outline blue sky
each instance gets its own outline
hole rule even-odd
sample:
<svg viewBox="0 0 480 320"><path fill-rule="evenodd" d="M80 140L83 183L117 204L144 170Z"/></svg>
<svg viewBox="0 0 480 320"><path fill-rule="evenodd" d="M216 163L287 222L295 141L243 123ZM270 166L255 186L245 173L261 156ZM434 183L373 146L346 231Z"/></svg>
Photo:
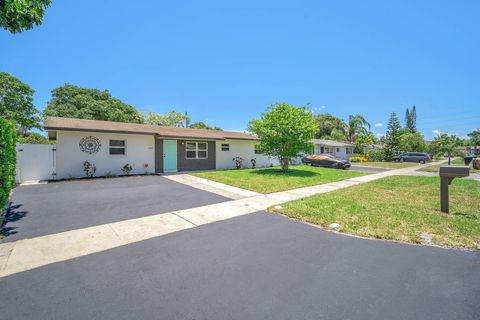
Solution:
<svg viewBox="0 0 480 320"><path fill-rule="evenodd" d="M165 112L169 110L188 111L194 121L202 121L231 130L244 130L250 119L257 118L270 103L281 101L299 105L309 103L315 112L328 112L343 118L359 113L369 120L375 133L383 133L391 111L398 113L403 124L405 108L416 104L418 128L430 139L436 131L465 135L480 124L480 19L480 1L200 1L55 1L45 14L43 26L14 36L0 29L0 70L9 72L36 89L35 104L42 110L50 97L50 90L67 82L80 86L107 89L115 96L143 111Z"/></svg>

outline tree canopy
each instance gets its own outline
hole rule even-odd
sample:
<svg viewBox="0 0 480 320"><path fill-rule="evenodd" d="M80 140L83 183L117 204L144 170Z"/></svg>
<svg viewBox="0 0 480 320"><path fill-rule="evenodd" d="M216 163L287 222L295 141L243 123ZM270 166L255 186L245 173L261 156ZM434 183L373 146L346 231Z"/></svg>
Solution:
<svg viewBox="0 0 480 320"><path fill-rule="evenodd" d="M132 106L125 103L118 99L113 97L107 90L103 91L89 88L83 88L69 84L66 84L53 90L52 91L52 97L48 102L43 114L45 116L52 116L85 119L137 123L143 123L142 115Z"/></svg>
<svg viewBox="0 0 480 320"><path fill-rule="evenodd" d="M18 138L18 142L24 144L53 144L54 142L55 141L51 141L46 137L38 133L34 132L31 132L27 133L23 136L19 136Z"/></svg>
<svg viewBox="0 0 480 320"><path fill-rule="evenodd" d="M250 121L248 130L258 135L260 142L258 146L262 153L279 159L284 173L288 171L289 162L302 152L307 152L312 149L311 141L318 129L313 115L307 106L294 106L283 103L274 103L262 114L260 119Z"/></svg>
<svg viewBox="0 0 480 320"><path fill-rule="evenodd" d="M190 125L189 128L200 129L208 129L221 131L223 130L219 127L215 126L214 127L206 125L204 122L197 122Z"/></svg>
<svg viewBox="0 0 480 320"><path fill-rule="evenodd" d="M31 29L36 25L41 25L45 9L50 6L52 0L0 0L0 26L12 33L17 33Z"/></svg>
<svg viewBox="0 0 480 320"><path fill-rule="evenodd" d="M401 134L399 141L399 147L401 151L410 152L424 152L427 150L427 146L422 135L420 133L416 132L408 132Z"/></svg>
<svg viewBox="0 0 480 320"><path fill-rule="evenodd" d="M33 104L33 98L34 90L29 86L18 79L5 72L0 72L0 117L14 122L18 131L23 133L32 128L38 128L40 127L39 123L40 119L38 115L38 111Z"/></svg>
<svg viewBox="0 0 480 320"><path fill-rule="evenodd" d="M327 113L325 114L316 115L315 118L318 127L318 131L315 138L331 139L332 140L344 140L346 135L345 130L346 126L345 122L341 119Z"/></svg>
<svg viewBox="0 0 480 320"><path fill-rule="evenodd" d="M158 113L152 112L143 114L143 119L144 123L154 125L164 126L177 127L185 127L187 122L190 120L187 114L180 113L174 110L172 110L163 115Z"/></svg>

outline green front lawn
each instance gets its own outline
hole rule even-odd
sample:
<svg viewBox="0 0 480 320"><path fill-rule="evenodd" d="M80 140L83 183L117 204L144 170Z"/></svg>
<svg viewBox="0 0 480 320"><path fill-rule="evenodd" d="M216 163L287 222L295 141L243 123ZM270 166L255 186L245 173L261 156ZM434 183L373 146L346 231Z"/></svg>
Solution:
<svg viewBox="0 0 480 320"><path fill-rule="evenodd" d="M365 166L373 167L388 168L396 169L401 168L416 166L418 165L417 163L405 162L380 162L370 161L368 162L351 162L352 165Z"/></svg>
<svg viewBox="0 0 480 320"><path fill-rule="evenodd" d="M397 240L417 243L421 243L420 233L427 233L431 235L433 244L451 247L457 247L473 249L480 249L480 181L455 179L450 187L450 215L443 213L439 210L439 177L393 176L360 185L324 194L317 195L284 204L281 213L296 219L319 225L325 228L332 223L337 223L341 225L341 232L374 238Z"/></svg>
<svg viewBox="0 0 480 320"><path fill-rule="evenodd" d="M242 188L261 193L269 193L293 189L296 188L332 182L365 175L365 173L347 170L313 167L304 165L290 166L289 172L285 174L281 172L280 167L250 169L232 170L215 171L191 173L192 175L211 180Z"/></svg>
<svg viewBox="0 0 480 320"><path fill-rule="evenodd" d="M418 171L431 172L435 173L439 171L440 166L443 166L448 164L449 163L444 163L440 165L434 165L424 168L423 168ZM453 165L464 165L464 160L462 159L455 159L451 161L452 166ZM473 168L471 163L470 166L470 173L480 173L480 170L474 169Z"/></svg>

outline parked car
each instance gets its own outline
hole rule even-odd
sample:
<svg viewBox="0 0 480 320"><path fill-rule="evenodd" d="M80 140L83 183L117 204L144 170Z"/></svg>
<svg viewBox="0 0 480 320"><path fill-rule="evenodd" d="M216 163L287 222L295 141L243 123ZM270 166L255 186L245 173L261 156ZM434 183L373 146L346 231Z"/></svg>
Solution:
<svg viewBox="0 0 480 320"><path fill-rule="evenodd" d="M330 155L309 155L302 158L302 163L308 165L321 167L325 167L341 169L346 169L350 167L351 166L350 161L337 159Z"/></svg>
<svg viewBox="0 0 480 320"><path fill-rule="evenodd" d="M396 162L412 162L421 163L423 164L432 160L431 156L427 153L411 152L407 152L401 154L394 158L395 163Z"/></svg>

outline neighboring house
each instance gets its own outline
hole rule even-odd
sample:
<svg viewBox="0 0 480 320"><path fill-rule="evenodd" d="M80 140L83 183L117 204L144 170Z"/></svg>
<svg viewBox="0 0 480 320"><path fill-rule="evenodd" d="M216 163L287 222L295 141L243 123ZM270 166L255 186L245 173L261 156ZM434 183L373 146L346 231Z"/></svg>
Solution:
<svg viewBox="0 0 480 320"><path fill-rule="evenodd" d="M465 154L466 155L475 155L480 153L480 149L475 146L460 146L456 148L456 150Z"/></svg>
<svg viewBox="0 0 480 320"><path fill-rule="evenodd" d="M52 117L48 117L45 122L44 128L48 133L50 139L56 140L55 169L57 179L85 176L83 162L88 161L96 166L96 176L102 176L111 174L120 175L122 167L129 163L133 168L131 174L172 172L183 171L223 169L232 169L236 166L232 160L236 156L243 157L243 167L251 167L251 159L255 158L257 167L267 167L274 161L270 157L256 153L255 148L258 138L254 135L245 133L202 129L178 128L150 125L91 120Z"/></svg>
<svg viewBox="0 0 480 320"><path fill-rule="evenodd" d="M318 139L313 139L312 142L314 145L314 154L318 155L323 154L327 154L332 155L337 158L347 160L353 153L354 145L348 143L330 140Z"/></svg>

